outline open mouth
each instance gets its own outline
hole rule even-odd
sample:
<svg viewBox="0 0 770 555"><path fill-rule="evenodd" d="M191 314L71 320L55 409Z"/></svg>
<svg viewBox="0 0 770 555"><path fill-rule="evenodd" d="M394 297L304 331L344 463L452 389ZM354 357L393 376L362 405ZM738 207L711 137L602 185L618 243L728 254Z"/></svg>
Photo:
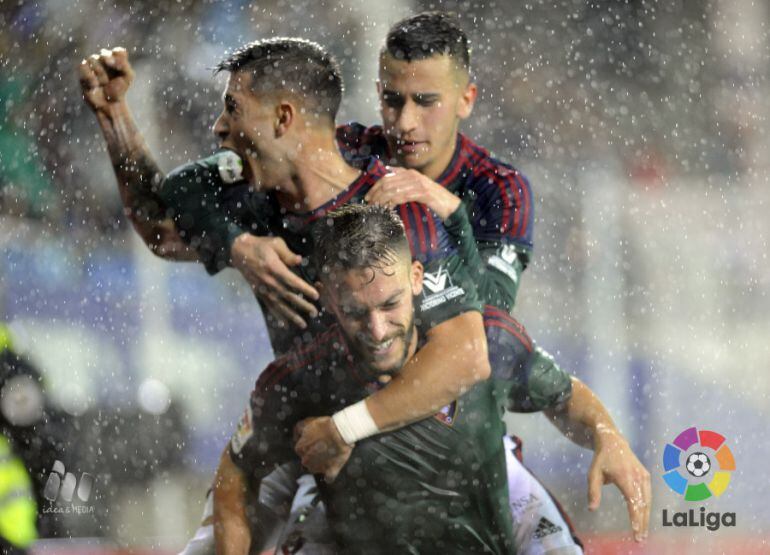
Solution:
<svg viewBox="0 0 770 555"><path fill-rule="evenodd" d="M388 340L381 343L372 345L372 344L368 345L368 348L374 357L383 356L389 352L396 338L392 338Z"/></svg>

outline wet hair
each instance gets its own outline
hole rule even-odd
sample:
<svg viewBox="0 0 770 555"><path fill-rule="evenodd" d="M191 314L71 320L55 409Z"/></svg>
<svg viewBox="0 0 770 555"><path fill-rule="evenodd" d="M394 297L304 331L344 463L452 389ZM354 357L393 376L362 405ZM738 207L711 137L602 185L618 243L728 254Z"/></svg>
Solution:
<svg viewBox="0 0 770 555"><path fill-rule="evenodd" d="M387 35L385 45L380 54L386 53L398 60L404 60L408 62L430 58L434 56L446 55L450 57L460 69L470 72L470 55L469 42L466 34L460 26L458 18L452 13L433 11L428 11L403 19L392 26Z"/></svg>
<svg viewBox="0 0 770 555"><path fill-rule="evenodd" d="M375 270L383 271L405 259L411 262L411 254L403 223L393 210L375 205L349 204L330 212L316 224L313 231L314 245L314 261L317 274L322 281L333 279L335 275L352 270L371 269L373 280Z"/></svg>
<svg viewBox="0 0 770 555"><path fill-rule="evenodd" d="M255 92L267 94L285 90L301 99L305 107L320 116L327 116L333 125L340 104L344 88L340 67L336 59L316 42L298 38L271 38L251 42L232 52L215 67L215 73L226 71L231 73L240 72L249 72L252 76L251 90Z"/></svg>

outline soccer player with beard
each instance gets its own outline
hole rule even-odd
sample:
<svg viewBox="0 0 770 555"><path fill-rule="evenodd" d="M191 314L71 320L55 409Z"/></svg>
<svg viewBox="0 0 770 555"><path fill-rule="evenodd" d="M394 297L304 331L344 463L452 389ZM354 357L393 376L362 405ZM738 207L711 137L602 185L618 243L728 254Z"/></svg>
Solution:
<svg viewBox="0 0 770 555"><path fill-rule="evenodd" d="M396 376L421 343L427 327L415 323L415 305L422 303L423 269L419 261L413 261L403 223L395 213L385 208L352 204L324 215L324 220L314 228L314 264L322 286L325 304L338 321L304 348L278 359L259 375L248 410L221 459L214 488L214 524L218 554L246 554L251 546L251 528L246 508L246 477L259 482L277 465L295 459L293 432L310 416L338 414L341 408L364 397ZM437 417L359 441L337 479L318 484L339 553L515 553L505 477L505 456L500 438L504 431L493 381L487 380L474 386ZM385 352L379 347L383 337L390 337L394 348Z"/></svg>

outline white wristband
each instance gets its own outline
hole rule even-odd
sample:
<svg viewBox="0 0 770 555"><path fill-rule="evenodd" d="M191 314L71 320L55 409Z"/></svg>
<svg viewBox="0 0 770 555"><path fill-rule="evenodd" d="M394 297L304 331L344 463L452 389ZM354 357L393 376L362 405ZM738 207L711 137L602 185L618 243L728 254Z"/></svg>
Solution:
<svg viewBox="0 0 770 555"><path fill-rule="evenodd" d="M345 442L350 445L354 445L357 441L379 433L379 429L371 416L364 400L363 400L333 414L332 419Z"/></svg>

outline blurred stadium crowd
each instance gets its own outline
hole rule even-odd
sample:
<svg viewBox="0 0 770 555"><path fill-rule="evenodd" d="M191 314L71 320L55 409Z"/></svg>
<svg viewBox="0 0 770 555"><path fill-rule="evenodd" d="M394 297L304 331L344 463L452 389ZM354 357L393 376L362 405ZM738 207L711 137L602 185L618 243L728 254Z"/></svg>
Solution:
<svg viewBox="0 0 770 555"><path fill-rule="evenodd" d="M379 121L375 93L376 55L388 24L409 13L434 8L457 11L473 42L473 71L482 95L463 131L530 176L536 196L535 256L520 293L519 316L540 340L605 399L654 477L663 444L684 425L714 425L731 439L742 473L762 472L753 442L770 397L768 322L767 187L770 53L770 8L758 1L561 0L518 3L483 1L400 1L377 7L351 0L287 0L215 2L54 0L0 4L0 321L7 321L52 384L54 400L79 418L105 411L104 429L114 425L114 408L129 406L138 420L143 404L131 405L142 385L152 404L154 379L170 390L174 433L182 434L183 461L139 445L136 452L154 462L135 461L137 489L123 491L123 503L158 507L201 496L218 452L246 400L243 393L271 355L257 307L234 273L211 281L200 268L170 268L140 250L124 217L101 136L82 101L75 69L82 58L104 46L127 46L138 74L130 102L164 170L214 150L211 127L219 109L222 84L210 71L225 51L259 36L299 35L324 44L341 60L347 86L340 120ZM587 460L538 421L522 419L532 465L563 492L580 525L595 533L622 529L625 517L606 504L601 520L584 515L582 474L568 468ZM197 512L197 505L168 525L161 509L154 509L169 537L131 515L85 532L170 548L179 547ZM744 534L768 533L769 512L756 488L738 476L731 500L746 516ZM185 486L147 485L171 467L188 469ZM94 456L79 464L114 476L132 456L112 462ZM216 380L208 376L212 363L222 372Z"/></svg>

